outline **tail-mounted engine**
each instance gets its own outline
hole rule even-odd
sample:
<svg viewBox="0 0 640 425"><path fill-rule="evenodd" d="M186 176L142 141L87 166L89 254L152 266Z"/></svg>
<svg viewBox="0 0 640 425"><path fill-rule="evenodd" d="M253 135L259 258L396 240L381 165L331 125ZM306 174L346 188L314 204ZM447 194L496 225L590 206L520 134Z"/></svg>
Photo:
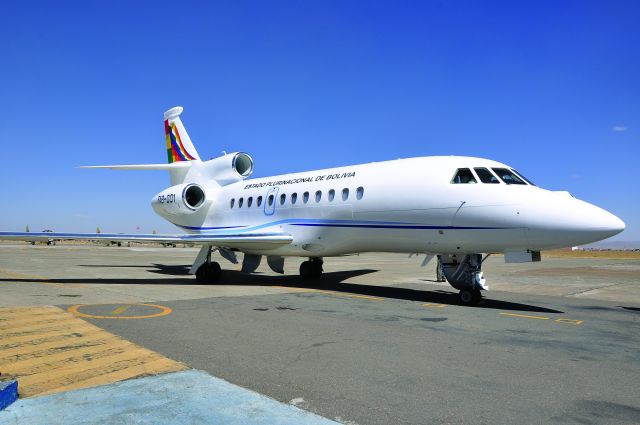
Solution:
<svg viewBox="0 0 640 425"><path fill-rule="evenodd" d="M208 208L215 199L218 187L241 181L251 175L254 166L252 158L246 153L239 152L229 154L207 161L189 161L187 166L183 166L182 174L171 179L175 183L177 179L180 184L175 184L156 195L152 201L152 206L157 214L167 219L175 224L194 223L201 221L206 215ZM190 218L185 221L179 217Z"/></svg>
<svg viewBox="0 0 640 425"><path fill-rule="evenodd" d="M222 186L240 181L245 179L251 175L253 171L254 165L253 159L248 154L241 152L237 152L224 155L207 161L202 164L208 177L213 179Z"/></svg>
<svg viewBox="0 0 640 425"><path fill-rule="evenodd" d="M189 215L201 209L208 201L205 189L199 185L193 183L179 185L173 186L157 194L152 201L152 206L156 212L163 217L179 215Z"/></svg>
<svg viewBox="0 0 640 425"><path fill-rule="evenodd" d="M196 184L187 184L182 191L182 200L184 205L188 208L194 211L204 204L206 199L206 195L204 189L200 186Z"/></svg>

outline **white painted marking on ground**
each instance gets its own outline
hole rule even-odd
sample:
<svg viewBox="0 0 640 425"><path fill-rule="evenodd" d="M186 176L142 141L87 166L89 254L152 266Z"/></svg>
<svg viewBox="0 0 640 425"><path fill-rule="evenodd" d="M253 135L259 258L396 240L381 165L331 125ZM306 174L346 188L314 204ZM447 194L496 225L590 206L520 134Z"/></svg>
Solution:
<svg viewBox="0 0 640 425"><path fill-rule="evenodd" d="M333 419L338 422L339 422L344 425L359 425L357 422L353 421L346 420L342 418L339 416L338 416Z"/></svg>
<svg viewBox="0 0 640 425"><path fill-rule="evenodd" d="M293 398L295 399L290 400L289 404L297 407L302 405L306 404L306 401L301 397L297 398Z"/></svg>

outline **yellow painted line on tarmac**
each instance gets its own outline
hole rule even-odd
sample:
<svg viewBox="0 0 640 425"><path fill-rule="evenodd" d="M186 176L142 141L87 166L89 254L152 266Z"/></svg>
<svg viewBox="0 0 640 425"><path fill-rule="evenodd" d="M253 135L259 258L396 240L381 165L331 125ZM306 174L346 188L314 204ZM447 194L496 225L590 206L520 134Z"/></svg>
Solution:
<svg viewBox="0 0 640 425"><path fill-rule="evenodd" d="M51 314L52 312L50 307L11 307L9 308L3 308L3 314L0 320L4 320L11 316L24 316L25 310L29 310L32 315ZM52 313L58 314L56 311Z"/></svg>
<svg viewBox="0 0 640 425"><path fill-rule="evenodd" d="M0 372L4 376L16 377L19 381L21 398L106 384L141 376L187 369L185 365L123 339L56 307L26 308L0 308L0 323L4 326L0 333Z"/></svg>
<svg viewBox="0 0 640 425"><path fill-rule="evenodd" d="M319 293L339 296L343 296L353 298L357 298L370 300L377 301L382 301L386 299L384 298L373 296L363 295L343 292L326 290L322 290L309 288L300 288L281 286L274 286L275 288L291 290L302 293Z"/></svg>
<svg viewBox="0 0 640 425"><path fill-rule="evenodd" d="M424 307L435 308L442 308L446 307L446 304L441 304L429 303L425 303L421 305Z"/></svg>
<svg viewBox="0 0 640 425"><path fill-rule="evenodd" d="M90 332L94 330L94 327L88 323L80 324L77 323L71 328L52 328L41 331L36 334L30 333L15 335L7 338L3 338L0 342L0 352L13 348L20 347L26 345L35 345L47 342L60 340L69 338L70 332L72 328L73 333L84 332Z"/></svg>
<svg viewBox="0 0 640 425"><path fill-rule="evenodd" d="M69 320L68 317L59 315L43 315L41 316L36 316L29 318L17 318L14 320L9 321L4 319L0 321L0 332L4 332L10 330L20 330L24 328L33 328L37 326L41 326L51 324L57 324Z"/></svg>
<svg viewBox="0 0 640 425"><path fill-rule="evenodd" d="M105 349L92 345L62 352L56 352L47 354L47 362L43 363L41 358L37 356L26 357L12 362L11 366L15 374L22 374L24 375L37 373L48 370L56 369L63 366L69 362L79 362L88 358L95 359L121 353L136 346L128 341L120 341L116 340Z"/></svg>
<svg viewBox="0 0 640 425"><path fill-rule="evenodd" d="M168 358L161 358L155 360L149 361L143 364L132 366L122 369L111 371L103 375L99 375L82 380L77 382L73 382L63 386L44 391L38 395L46 395L58 392L67 391L96 386L103 385L107 383L111 383L143 376L154 375L165 373L173 372L186 369L187 367ZM176 363L181 366L178 369Z"/></svg>
<svg viewBox="0 0 640 425"><path fill-rule="evenodd" d="M315 292L332 295L343 296L353 298L365 299L375 301L383 301L386 299L382 298L373 296L363 295L333 291L323 290L314 290L314 293Z"/></svg>
<svg viewBox="0 0 640 425"><path fill-rule="evenodd" d="M87 330L80 332L68 332L61 335L42 337L38 336L24 343L13 345L2 350L0 362L6 358L15 358L15 356L28 355L47 349L59 349L62 347L69 347L77 344L79 339L81 339L79 343L83 343L87 340L94 340L102 335L98 327L97 329Z"/></svg>
<svg viewBox="0 0 640 425"><path fill-rule="evenodd" d="M274 288L288 290L300 292L316 292L316 290L315 289L305 288L290 287L284 286L274 286Z"/></svg>
<svg viewBox="0 0 640 425"><path fill-rule="evenodd" d="M97 306L99 305L81 305L70 306L67 310L68 312L76 316L84 318L111 319L146 319L164 316L169 314L173 311L170 307L152 304L133 304L127 306L126 310L132 306L141 306L154 308L160 310L158 313L143 315L132 315L128 316L118 315L112 315L118 310L123 307L120 307L113 311L111 315L97 315L79 311L81 307L86 307ZM121 312L115 314L121 314Z"/></svg>
<svg viewBox="0 0 640 425"><path fill-rule="evenodd" d="M70 288L68 287L75 288L86 288L87 286L86 284L66 283L60 283L50 282L43 280L44 281L37 282L35 283L40 283L52 286L59 288Z"/></svg>
<svg viewBox="0 0 640 425"><path fill-rule="evenodd" d="M46 357L50 355L62 352L68 352L87 347L96 347L111 343L120 338L113 335L108 337L101 333L96 334L85 334L80 337L73 339L69 345L67 341L59 341L51 342L30 347L20 347L0 354L0 370L2 370L3 365L19 361L38 358Z"/></svg>
<svg viewBox="0 0 640 425"><path fill-rule="evenodd" d="M110 313L113 315L119 315L123 313L128 310L131 306L132 305L124 305L115 309Z"/></svg>
<svg viewBox="0 0 640 425"><path fill-rule="evenodd" d="M75 321L71 320L72 321L59 321L44 323L32 323L24 325L20 328L13 328L0 331L0 344L4 343L6 339L17 336L36 335L40 335L45 332L54 331L67 330L72 329L76 326Z"/></svg>
<svg viewBox="0 0 640 425"><path fill-rule="evenodd" d="M35 279L44 280L48 279L48 278L41 276L23 274L23 273L12 271L0 268L0 274L5 275L5 277L16 278Z"/></svg>
<svg viewBox="0 0 640 425"><path fill-rule="evenodd" d="M549 320L549 317L541 316L535 316L518 314L510 313L500 313L500 315L512 317L524 318L531 319L545 320Z"/></svg>
<svg viewBox="0 0 640 425"><path fill-rule="evenodd" d="M582 320L578 320L563 318L559 318L555 320L556 323L567 324L569 324L577 326L581 325L583 322Z"/></svg>
<svg viewBox="0 0 640 425"><path fill-rule="evenodd" d="M536 316L501 312L500 315L505 316L513 317L530 319L545 320L550 320L551 318L544 316ZM578 320L565 318L559 318L554 320L555 323L562 324L567 324L577 326L581 325L583 322L582 320Z"/></svg>
<svg viewBox="0 0 640 425"><path fill-rule="evenodd" d="M29 275L0 268L0 275L5 275L3 276L15 279L19 279L32 280L28 283L33 283L44 284L50 286L61 288L75 287L76 288L83 288L87 286L83 284L62 283L50 282L48 277L41 276L37 275Z"/></svg>

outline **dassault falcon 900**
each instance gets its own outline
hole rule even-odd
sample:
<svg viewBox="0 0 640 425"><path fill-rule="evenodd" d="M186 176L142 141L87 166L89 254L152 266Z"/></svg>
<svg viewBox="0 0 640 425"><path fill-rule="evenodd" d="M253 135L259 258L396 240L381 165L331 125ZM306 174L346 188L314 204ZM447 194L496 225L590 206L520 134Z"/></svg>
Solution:
<svg viewBox="0 0 640 425"><path fill-rule="evenodd" d="M567 192L550 191L537 187L512 167L492 160L459 156L410 158L252 179L253 159L244 152L231 153L206 161L201 160L180 118L183 107L174 107L164 113L168 164L115 165L86 167L122 170L167 170L172 185L155 196L151 203L156 213L184 231L180 235L0 232L0 239L31 241L65 239L186 243L202 247L191 268L198 282L215 283L221 278L221 266L211 258L214 251L230 262L237 263L236 252L243 252L242 271L254 273L264 255L271 270L284 274L284 259L291 256L308 257L299 267L302 278L321 278L323 258L365 252L426 253L425 264L436 255L446 281L459 291L461 304L476 304L488 288L481 269L482 263L490 253L503 253L507 262L540 262L540 250L586 244L613 236L624 230L625 224L614 215L596 206L575 198Z"/></svg>

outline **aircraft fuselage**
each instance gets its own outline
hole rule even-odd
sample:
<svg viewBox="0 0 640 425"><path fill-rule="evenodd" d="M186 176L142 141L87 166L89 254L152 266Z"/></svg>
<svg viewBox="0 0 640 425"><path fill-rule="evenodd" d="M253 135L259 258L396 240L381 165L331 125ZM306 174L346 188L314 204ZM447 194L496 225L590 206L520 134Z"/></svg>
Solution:
<svg viewBox="0 0 640 425"><path fill-rule="evenodd" d="M361 252L419 252L445 254L458 254L486 252L532 251L578 245L600 240L618 233L624 228L624 223L612 214L591 204L574 198L567 192L549 191L530 184L482 183L474 170L475 183L452 183L458 169L511 169L507 165L481 158L449 156L445 157L418 157L244 180L221 187L214 182L198 181L207 194L207 202L196 211L187 211L184 207L168 210L166 202L159 202L159 196L181 197L182 193L171 193L171 188L155 197L152 202L155 212L190 233L280 231L293 236L291 245L244 250L249 253L284 256L333 256ZM193 175L203 175L195 169Z"/></svg>

